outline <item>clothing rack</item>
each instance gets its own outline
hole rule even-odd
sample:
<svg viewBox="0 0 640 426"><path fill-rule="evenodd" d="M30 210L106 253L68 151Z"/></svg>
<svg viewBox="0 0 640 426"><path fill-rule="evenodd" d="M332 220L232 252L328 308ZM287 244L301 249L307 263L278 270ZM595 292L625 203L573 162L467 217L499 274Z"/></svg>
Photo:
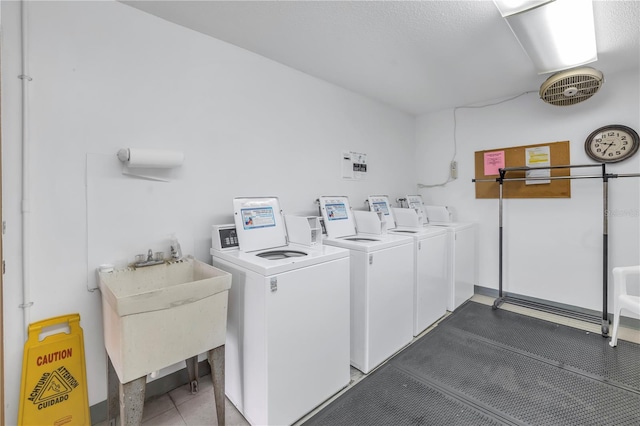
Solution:
<svg viewBox="0 0 640 426"><path fill-rule="evenodd" d="M499 292L498 297L493 304L493 309L498 309L504 302L568 316L587 321L600 322L589 315L576 313L568 310L554 308L540 303L528 301L503 294L503 188L504 182L514 181L584 179L602 179L603 185L603 225L602 282L603 295L601 325L602 335L606 337L609 331L608 306L608 186L609 179L628 177L640 177L640 173L620 174L606 173L606 163L599 164L575 165L563 165L532 167L527 166L519 167L507 167L499 169L499 177L492 179L472 179L472 182L499 182ZM564 176L538 176L509 178L505 176L510 172L521 171L564 169L572 169L575 168L600 168L601 172L597 174L574 175Z"/></svg>

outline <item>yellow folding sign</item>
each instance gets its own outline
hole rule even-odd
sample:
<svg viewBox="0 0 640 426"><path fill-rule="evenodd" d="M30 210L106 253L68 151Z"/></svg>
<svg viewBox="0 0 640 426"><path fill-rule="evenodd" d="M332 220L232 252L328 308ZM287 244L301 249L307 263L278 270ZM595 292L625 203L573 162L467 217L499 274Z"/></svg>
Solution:
<svg viewBox="0 0 640 426"><path fill-rule="evenodd" d="M28 330L28 338L24 348L21 390L18 420L20 425L50 425L54 426L71 425L91 425L89 410L83 337L83 332L79 324L80 318L79 314L71 314L52 318L31 324ZM46 336L41 340L42 329L55 330L67 326L63 331Z"/></svg>

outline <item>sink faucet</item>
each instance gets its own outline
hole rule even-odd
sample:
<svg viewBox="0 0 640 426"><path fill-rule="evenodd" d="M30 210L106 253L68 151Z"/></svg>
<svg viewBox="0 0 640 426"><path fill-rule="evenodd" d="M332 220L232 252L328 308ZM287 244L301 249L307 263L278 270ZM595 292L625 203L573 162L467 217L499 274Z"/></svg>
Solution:
<svg viewBox="0 0 640 426"><path fill-rule="evenodd" d="M163 252L158 252L154 254L152 250L153 249L149 249L145 258L145 254L138 254L135 258L135 262L131 265L134 267L142 267L155 265L159 264L164 263Z"/></svg>

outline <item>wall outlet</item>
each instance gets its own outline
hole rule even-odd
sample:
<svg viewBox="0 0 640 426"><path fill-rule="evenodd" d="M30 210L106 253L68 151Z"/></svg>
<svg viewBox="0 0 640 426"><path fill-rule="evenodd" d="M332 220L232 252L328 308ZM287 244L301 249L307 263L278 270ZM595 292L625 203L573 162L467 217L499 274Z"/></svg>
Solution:
<svg viewBox="0 0 640 426"><path fill-rule="evenodd" d="M457 179L458 175L458 170L457 161L452 161L450 165L450 174L452 179Z"/></svg>

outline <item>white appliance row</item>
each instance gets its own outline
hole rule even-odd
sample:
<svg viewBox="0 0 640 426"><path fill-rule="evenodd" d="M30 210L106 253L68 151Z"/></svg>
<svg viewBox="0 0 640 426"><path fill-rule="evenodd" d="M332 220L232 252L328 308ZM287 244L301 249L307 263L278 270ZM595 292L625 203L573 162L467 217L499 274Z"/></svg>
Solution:
<svg viewBox="0 0 640 426"><path fill-rule="evenodd" d="M251 424L292 424L348 384L350 379L349 364L367 374L406 345L449 310L453 310L473 295L475 279L475 227L471 224L449 224L442 226L424 226L427 212L419 199L404 209L392 208L386 196L369 196L370 211L351 210L347 196L324 196L319 198L321 216L327 236L323 240L321 222L315 217L283 216L277 197L233 199L234 224L214 226L211 251L213 265L232 274L232 285L230 290L226 348L226 395Z"/></svg>

